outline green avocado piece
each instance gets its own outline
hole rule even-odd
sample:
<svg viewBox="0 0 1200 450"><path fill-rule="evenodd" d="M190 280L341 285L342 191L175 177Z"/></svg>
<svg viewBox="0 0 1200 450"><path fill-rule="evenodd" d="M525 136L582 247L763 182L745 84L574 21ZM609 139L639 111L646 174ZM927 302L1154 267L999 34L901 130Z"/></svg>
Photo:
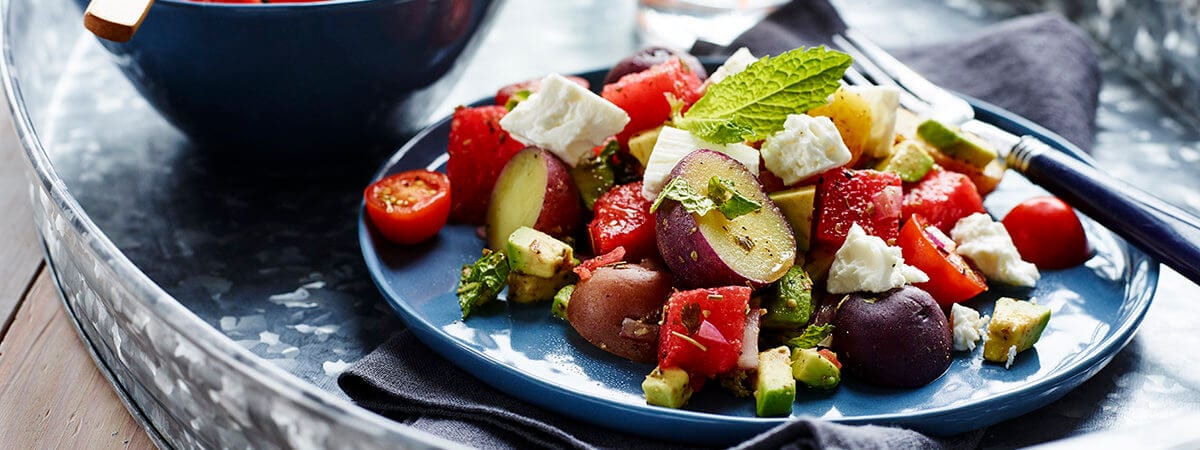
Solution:
<svg viewBox="0 0 1200 450"><path fill-rule="evenodd" d="M897 173L904 182L916 182L922 179L932 168L935 162L933 158L918 142L907 140L897 146L892 154L886 159L880 162L875 168L880 171Z"/></svg>
<svg viewBox="0 0 1200 450"><path fill-rule="evenodd" d="M767 329L788 330L796 330L807 324L814 308L812 290L813 282L801 266L793 266L776 284L769 289L762 303L762 307L766 312L761 319L762 326Z"/></svg>
<svg viewBox="0 0 1200 450"><path fill-rule="evenodd" d="M1003 296L996 301L992 317L987 327L988 335L984 345L984 360L1005 364L1009 358L1010 347L1015 347L1017 353L1033 347L1048 324L1051 314L1049 307L1026 301L1021 301Z"/></svg>
<svg viewBox="0 0 1200 450"><path fill-rule="evenodd" d="M690 384L689 375L683 369L675 368L662 369L657 366L650 374L646 376L642 384L644 395L648 404L672 408L680 408L686 404L693 392Z"/></svg>
<svg viewBox="0 0 1200 450"><path fill-rule="evenodd" d="M568 266L573 259L573 250L569 245L547 234L528 227L520 227L508 237L506 248L506 255L512 272L531 275L544 278L550 278L562 271Z"/></svg>
<svg viewBox="0 0 1200 450"><path fill-rule="evenodd" d="M567 309L570 298L575 288L575 284L569 284L564 286L554 295L551 310L553 316L567 321Z"/></svg>
<svg viewBox="0 0 1200 450"><path fill-rule="evenodd" d="M757 377L754 394L756 401L756 416L783 416L790 415L796 392L796 380L791 376L790 359L790 350L785 346L780 346L760 353Z"/></svg>
<svg viewBox="0 0 1200 450"><path fill-rule="evenodd" d="M566 269L550 277L541 277L533 275L515 272L510 272L508 276L508 289L507 300L511 302L526 304L552 300L562 287L571 284L574 280L574 273Z"/></svg>
<svg viewBox="0 0 1200 450"><path fill-rule="evenodd" d="M985 168L990 163L997 158L997 153L990 146L967 134L951 128L937 121L930 119L920 124L917 129L917 133L920 138L930 144L948 157L965 162L981 169Z"/></svg>
<svg viewBox="0 0 1200 450"><path fill-rule="evenodd" d="M814 347L807 349L798 349L791 353L791 375L797 381L811 388L824 389L832 389L840 383L840 369L831 361L822 356Z"/></svg>
<svg viewBox="0 0 1200 450"><path fill-rule="evenodd" d="M798 251L803 252L810 248L810 243L816 186L805 186L768 194L769 198L776 204L792 228Z"/></svg>

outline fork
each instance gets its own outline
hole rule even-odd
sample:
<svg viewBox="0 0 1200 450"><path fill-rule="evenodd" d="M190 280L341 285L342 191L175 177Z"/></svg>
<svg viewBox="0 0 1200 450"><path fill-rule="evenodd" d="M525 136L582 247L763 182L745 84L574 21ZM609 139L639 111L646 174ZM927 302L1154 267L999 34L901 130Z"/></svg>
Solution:
<svg viewBox="0 0 1200 450"><path fill-rule="evenodd" d="M847 70L844 80L847 84L892 86L899 90L901 105L919 115L957 126L990 142L996 146L1008 166L1132 243L1154 258L1172 268L1193 282L1200 283L1200 217L1169 204L1153 195L1113 177L1094 166L1091 162L1075 158L1030 135L1019 136L974 118L974 108L963 98L933 84L870 41L860 33L849 29L832 38L835 45L852 56L855 64Z"/></svg>

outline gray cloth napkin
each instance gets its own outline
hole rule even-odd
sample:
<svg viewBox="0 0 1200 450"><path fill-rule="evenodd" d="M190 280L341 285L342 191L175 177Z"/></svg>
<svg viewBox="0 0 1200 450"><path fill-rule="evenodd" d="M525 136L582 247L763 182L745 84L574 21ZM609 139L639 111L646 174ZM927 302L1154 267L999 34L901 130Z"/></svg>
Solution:
<svg viewBox="0 0 1200 450"><path fill-rule="evenodd" d="M568 419L511 397L488 386L428 349L409 332L404 330L339 376L339 386L360 405L425 431L469 445L484 448L524 448L532 446L554 448L671 448L674 444L640 438ZM1006 108L1057 132L1087 151L1091 147L1100 74L1087 38L1067 21L1056 15L1035 15L1004 22L958 42L924 48L896 50L896 54L937 83ZM742 444L743 448L906 448L920 449L965 448L977 446L983 430L949 438L935 439L910 430L877 426L845 426L818 420L794 419ZM778 10L726 48L699 43L692 50L700 56L730 53L740 46L748 46L756 55L775 54L795 47L828 43L829 36L845 27L835 11L825 0L796 1Z"/></svg>

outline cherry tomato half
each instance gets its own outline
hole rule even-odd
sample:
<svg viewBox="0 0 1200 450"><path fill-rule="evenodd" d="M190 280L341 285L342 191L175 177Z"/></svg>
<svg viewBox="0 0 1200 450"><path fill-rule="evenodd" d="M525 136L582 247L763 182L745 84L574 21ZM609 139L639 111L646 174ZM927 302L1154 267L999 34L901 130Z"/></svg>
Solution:
<svg viewBox="0 0 1200 450"><path fill-rule="evenodd" d="M388 176L372 184L365 189L364 196L367 213L375 227L390 241L401 244L414 244L425 240L437 234L447 221L451 204L449 179L445 174L426 170L412 170Z"/></svg>
<svg viewBox="0 0 1200 450"><path fill-rule="evenodd" d="M1085 232L1079 219L1072 208L1057 197L1049 196L1042 196L1029 199L1019 204L1008 213L1002 221L1019 253L1023 259L1043 269L1062 269L1080 264L1087 260L1090 253Z"/></svg>
<svg viewBox="0 0 1200 450"><path fill-rule="evenodd" d="M913 213L901 229L898 241L905 262L925 272L931 280L913 285L925 290L942 306L948 306L971 298L988 289L986 281L981 275L968 265L964 259L954 251L954 242L937 228L930 226L922 216Z"/></svg>

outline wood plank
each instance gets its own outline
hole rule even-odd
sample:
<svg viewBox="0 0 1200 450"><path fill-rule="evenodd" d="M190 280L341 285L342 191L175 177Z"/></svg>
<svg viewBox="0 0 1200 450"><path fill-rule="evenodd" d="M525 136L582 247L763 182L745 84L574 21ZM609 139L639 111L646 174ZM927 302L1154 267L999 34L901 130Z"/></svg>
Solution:
<svg viewBox="0 0 1200 450"><path fill-rule="evenodd" d="M0 107L0 212L0 237L4 238L0 249L0 337L1 339L26 290L40 267L42 259L41 247L34 226L31 202L28 193L28 182L24 173L25 164L23 149L17 140L8 108Z"/></svg>
<svg viewBox="0 0 1200 450"><path fill-rule="evenodd" d="M154 444L125 408L111 386L98 370L77 333L61 302L48 272L44 269L39 274L27 298L18 310L7 337L0 344L0 434L5 448L120 448L151 449Z"/></svg>

